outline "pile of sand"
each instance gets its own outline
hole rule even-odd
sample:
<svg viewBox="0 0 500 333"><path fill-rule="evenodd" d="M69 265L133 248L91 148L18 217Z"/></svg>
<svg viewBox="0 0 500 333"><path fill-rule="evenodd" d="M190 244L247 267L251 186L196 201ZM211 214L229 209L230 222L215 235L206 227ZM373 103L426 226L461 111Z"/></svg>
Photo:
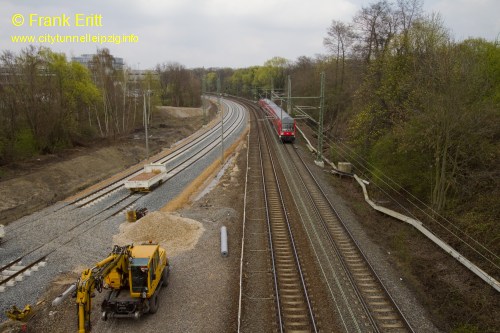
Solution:
<svg viewBox="0 0 500 333"><path fill-rule="evenodd" d="M113 243L121 246L134 243L137 244L150 241L157 242L166 249L168 258L174 256L182 252L193 249L201 235L205 230L200 222L169 213L156 211L149 214L137 221L132 223L127 222L120 225L120 231L118 235L113 236Z"/></svg>

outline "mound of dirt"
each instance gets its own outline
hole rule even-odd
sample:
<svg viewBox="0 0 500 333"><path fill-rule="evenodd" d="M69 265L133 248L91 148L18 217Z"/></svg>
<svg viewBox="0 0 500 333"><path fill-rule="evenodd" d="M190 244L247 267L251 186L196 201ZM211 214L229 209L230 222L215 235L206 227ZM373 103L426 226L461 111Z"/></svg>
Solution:
<svg viewBox="0 0 500 333"><path fill-rule="evenodd" d="M205 230L203 226L200 222L173 214L158 211L149 214L134 223L123 223L120 227L120 231L118 235L113 236L113 243L121 246L133 243L137 244L150 241L157 242L166 249L168 257L172 257L182 252L193 249L201 235Z"/></svg>
<svg viewBox="0 0 500 333"><path fill-rule="evenodd" d="M173 117L182 118L187 118L197 116L202 116L204 111L200 108L180 108L168 106L162 106L157 108L163 112L164 112Z"/></svg>

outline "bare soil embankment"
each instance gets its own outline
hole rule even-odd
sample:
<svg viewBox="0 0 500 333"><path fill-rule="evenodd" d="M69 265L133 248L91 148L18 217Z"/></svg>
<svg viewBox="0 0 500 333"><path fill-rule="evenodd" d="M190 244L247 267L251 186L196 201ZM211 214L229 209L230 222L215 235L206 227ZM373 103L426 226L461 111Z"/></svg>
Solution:
<svg viewBox="0 0 500 333"><path fill-rule="evenodd" d="M5 224L66 198L98 182L122 171L146 158L145 139L143 130L139 129L131 135L114 141L105 140L97 141L94 146L65 150L58 154L41 156L27 161L22 161L3 168L0 180L0 223ZM149 131L149 139L150 155L154 154L191 134L203 126L202 110L197 108L186 108L160 107L154 116Z"/></svg>

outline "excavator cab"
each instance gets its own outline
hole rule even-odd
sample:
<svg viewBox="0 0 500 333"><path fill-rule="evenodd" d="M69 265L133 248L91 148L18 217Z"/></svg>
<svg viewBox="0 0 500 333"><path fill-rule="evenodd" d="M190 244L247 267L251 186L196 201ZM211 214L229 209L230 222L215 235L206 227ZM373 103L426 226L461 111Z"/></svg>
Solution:
<svg viewBox="0 0 500 333"><path fill-rule="evenodd" d="M131 250L130 265L130 277L130 294L134 297L150 298L160 283L163 272L165 268L168 270L168 266L165 251L156 244L143 244L140 246L136 246ZM145 291L146 296L142 295Z"/></svg>
<svg viewBox="0 0 500 333"><path fill-rule="evenodd" d="M165 251L156 244L148 243L130 247L127 262L128 267L126 271L114 272L117 273L108 275L106 281L111 287L111 280L120 281L121 288L113 290L103 302L101 306L103 320L109 316L118 317L132 317L139 318L145 313L155 313L158 308L158 303L157 299L160 287L167 284L169 269L168 262Z"/></svg>
<svg viewBox="0 0 500 333"><path fill-rule="evenodd" d="M155 313L158 308L158 298L160 287L168 285L169 265L165 250L157 244L150 242L146 244L121 246L115 245L109 256L90 269L84 270L74 287L78 312L78 333L85 333L90 332L91 326L90 315L92 307L92 299L95 289L99 292L108 288L109 292L101 304L101 317L104 321L109 317L133 317L137 319L146 313Z"/></svg>
<svg viewBox="0 0 500 333"><path fill-rule="evenodd" d="M150 288L151 280L150 282L149 267L149 258L133 258L131 264L130 270L131 290L132 293L142 293L146 291Z"/></svg>

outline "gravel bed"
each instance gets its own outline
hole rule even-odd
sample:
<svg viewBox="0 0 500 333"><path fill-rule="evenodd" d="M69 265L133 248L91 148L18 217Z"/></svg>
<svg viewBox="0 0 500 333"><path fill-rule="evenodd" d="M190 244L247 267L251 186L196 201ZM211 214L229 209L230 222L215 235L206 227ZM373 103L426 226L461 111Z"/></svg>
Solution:
<svg viewBox="0 0 500 333"><path fill-rule="evenodd" d="M193 249L184 251L170 257L172 268L169 286L160 292L160 310L154 315L149 315L138 321L112 319L106 322L99 321L99 304L104 294L98 294L94 300L93 323L93 332L236 332L241 227L245 162L244 153L233 161L238 167L230 166L217 187L189 206L179 211L179 216L199 221L204 230ZM124 220L123 214L101 222L97 216L69 233L61 226L91 215L98 209L112 202L113 196L90 208L73 210L68 206L56 212L66 204L61 202L17 221L7 226L7 234L17 228L23 235L0 246L0 260L3 264L60 233L60 237L66 241L76 237L61 247L49 257L48 265L0 295L0 319L5 320L4 311L14 305L21 307L41 301L47 304L77 278L83 268L91 266L108 254L113 244L112 236L117 235ZM373 243L338 191L329 186L325 191L389 290L403 310L416 332L438 332L425 311L405 284L397 270L387 259L388 255ZM188 183L220 157L220 151L216 148L198 163L179 174L175 182L170 180L154 191L139 200L135 206L146 206L151 212L158 210L183 190ZM74 331L75 314L74 299L69 298L59 307L42 306L28 326L32 331L53 333ZM219 232L222 225L228 227L229 257L223 258L220 254ZM310 167L323 184L327 184L331 176L313 164L309 154L301 147L299 152L310 160ZM244 130L243 125L237 132L224 139L228 144L235 141ZM0 326L0 332L10 332L7 326ZM24 223L31 225L31 229L19 227ZM92 226L91 232L81 232Z"/></svg>
<svg viewBox="0 0 500 333"><path fill-rule="evenodd" d="M341 194L333 186L322 186L325 193L356 240L378 275L397 303L416 332L440 332L431 321L424 308L418 301L411 291L405 286L405 282L401 277L402 275L397 271L397 267L392 266L387 259L388 254L383 252L368 236L352 211L347 205ZM314 159L306 148L302 145L299 138L296 143L300 145L297 152L301 155L316 178L322 185L332 183L329 179L332 175L326 172L327 168L323 169L314 164Z"/></svg>
<svg viewBox="0 0 500 333"><path fill-rule="evenodd" d="M124 221L124 215L120 214L102 221L102 215L92 218L68 232L66 226L95 214L96 210L109 204L118 193L116 193L97 204L88 208L76 209L68 206L60 210L66 203L61 202L9 224L6 228L7 235L18 228L19 236L3 244L0 248L0 264L4 264L24 253L58 236L58 244L68 244L45 246L41 249L51 250L57 246L57 250L48 257L47 266L0 294L0 321L6 320L5 311L13 305L22 308L27 304L35 305L38 301L47 304L53 300L48 293L51 289L50 283L64 276L70 281L74 281L84 267L88 267L103 259L112 249L112 236L119 232L119 227ZM221 223L227 222L230 239L230 253L240 251L234 236L237 235L236 219L237 211L230 205L207 213L203 207L193 213L195 218L203 221L205 231L201 237L195 252L189 251L172 258L173 271L171 275L171 286L162 292L163 302L159 312L145 321L144 325L160 324L174 315L179 323L179 329L169 328L168 332L203 331L210 331L210 320L205 320L212 312L227 311L229 299L225 299L219 310L210 303L205 303L204 298L194 294L192 289L199 286L204 290L207 282L211 282L211 292L231 295L227 291L232 285L229 281L238 270L232 271L230 263L240 256L230 254L230 258L221 258L218 250L219 242L218 230ZM220 151L216 148L205 157L178 175L138 201L137 206L147 207L149 211L158 210L178 194L205 169L220 157ZM55 315L48 321L53 325L47 332L58 332L56 322L68 320L73 323L75 318L74 305L67 307L62 306L49 310L53 313L59 313L60 319ZM246 120L233 134L224 139L228 146L236 141L245 130ZM202 306L205 311L197 311L200 318L197 330L189 309L197 304ZM98 312L99 296L94 301L94 316ZM67 284L55 291L56 295L67 287ZM63 326L59 332L67 332L67 326ZM25 262L37 256L33 253ZM228 325L222 319L218 325ZM137 329L142 323L138 321L136 326L131 326ZM213 264L207 267L208 257ZM97 325L104 331L106 326ZM38 326L39 331L43 331L43 326ZM188 298L193 302L185 302ZM75 301L70 298L67 302ZM97 327L95 332L101 331Z"/></svg>

